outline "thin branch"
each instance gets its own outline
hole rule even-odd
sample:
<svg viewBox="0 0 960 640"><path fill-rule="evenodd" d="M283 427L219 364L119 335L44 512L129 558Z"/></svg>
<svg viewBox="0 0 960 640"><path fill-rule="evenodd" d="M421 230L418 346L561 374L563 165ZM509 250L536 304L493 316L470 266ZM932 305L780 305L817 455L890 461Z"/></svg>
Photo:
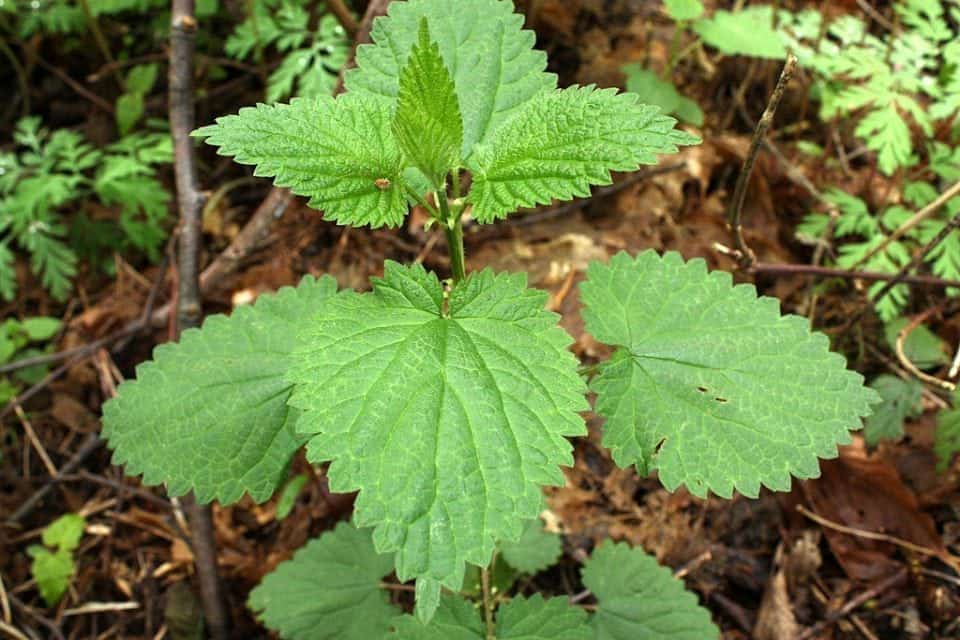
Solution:
<svg viewBox="0 0 960 640"><path fill-rule="evenodd" d="M960 181L957 181L942 193L933 201L918 211L882 242L868 252L850 267L855 268L867 262L870 258L883 251L892 243L898 240L920 223L938 211L950 200L960 194Z"/></svg>
<svg viewBox="0 0 960 640"><path fill-rule="evenodd" d="M777 264L760 262L753 265L748 269L748 273L754 274L777 275L797 275L815 278L839 278L851 280L861 280L870 282L889 281L896 279L898 274L868 271L859 271L799 264ZM907 284L930 287L955 287L960 288L960 281L922 275L905 276L902 282Z"/></svg>
<svg viewBox="0 0 960 640"><path fill-rule="evenodd" d="M79 95L86 99L99 108L112 116L115 112L114 106L99 96L87 89L60 69L54 65L37 56L35 60L43 68L56 76Z"/></svg>
<svg viewBox="0 0 960 640"><path fill-rule="evenodd" d="M496 629L493 618L493 608L494 604L491 596L490 571L486 568L482 568L481 571L482 604L483 608L486 633L486 640L495 640L496 634Z"/></svg>
<svg viewBox="0 0 960 640"><path fill-rule="evenodd" d="M125 81L119 70L115 65L115 60L110 50L109 45L101 29L98 21L91 11L88 0L79 0L79 4L84 16L89 30L106 63L112 66L112 73L117 83L121 90L125 90Z"/></svg>
<svg viewBox="0 0 960 640"><path fill-rule="evenodd" d="M4 38L0 37L0 51L9 61L16 77L20 92L22 101L21 106L21 115L25 117L30 114L30 102L29 83L24 69Z"/></svg>
<svg viewBox="0 0 960 640"><path fill-rule="evenodd" d="M350 9L344 4L343 0L327 0L327 6L350 36L355 38L360 26Z"/></svg>
<svg viewBox="0 0 960 640"><path fill-rule="evenodd" d="M177 320L176 334L185 329L199 326L202 315L198 268L201 234L201 216L203 201L199 186L195 149L190 134L195 125L193 93L194 52L197 23L195 16L195 0L172 0L169 77L169 117L174 146L174 168L180 218L180 236L178 261ZM218 572L211 506L198 504L191 495L183 500L189 519L193 550L200 587L202 604L209 634L213 640L227 640L229 636L229 619Z"/></svg>
<svg viewBox="0 0 960 640"><path fill-rule="evenodd" d="M746 243L741 229L741 218L748 185L760 147L773 121L774 116L796 67L797 59L793 54L789 54L773 93L761 117L756 129L736 184L728 215L729 221L734 238L735 246L739 253L739 261L742 268L747 268L756 261L756 256Z"/></svg>

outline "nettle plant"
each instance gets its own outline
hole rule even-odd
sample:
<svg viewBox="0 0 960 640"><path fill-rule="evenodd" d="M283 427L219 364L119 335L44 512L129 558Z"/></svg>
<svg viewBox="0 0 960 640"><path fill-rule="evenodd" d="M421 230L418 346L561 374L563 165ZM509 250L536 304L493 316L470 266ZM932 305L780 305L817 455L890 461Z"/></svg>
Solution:
<svg viewBox="0 0 960 640"><path fill-rule="evenodd" d="M559 541L540 524L544 486L563 484L561 467L573 464L571 437L584 436L588 389L596 393L596 411L607 419L603 440L618 465L656 472L668 490L684 486L697 496L757 496L762 487L789 490L792 477L815 477L820 457L833 457L877 397L802 317L781 316L778 303L698 261L652 251L591 264L580 290L586 327L594 338L616 349L610 360L581 369L555 314L545 310L548 293L527 288L526 275L465 270L462 218L489 224L521 208L589 194L589 187L697 141L636 96L583 85L561 89L507 0L411 0L394 3L373 28L372 44L360 48L343 95L246 108L195 134L302 196L342 225L399 226L414 203L423 206L448 239L452 277L445 279L419 266L388 262L370 292L338 291L332 277L310 278L184 333L179 344L162 345L104 408L104 430L117 464L176 495L193 491L199 501L267 500L285 481L292 456L303 446L311 463L327 463L331 491L357 492L353 520L311 542L264 580L249 599L260 618L287 638L673 638L702 640L720 635L692 594L641 550L608 543L599 546L581 570L583 582L597 602L591 615L565 598L528 597L512 591L510 575L541 570L559 557ZM415 615L404 615L389 597L389 576L415 582ZM474 606L478 571L482 604Z"/></svg>

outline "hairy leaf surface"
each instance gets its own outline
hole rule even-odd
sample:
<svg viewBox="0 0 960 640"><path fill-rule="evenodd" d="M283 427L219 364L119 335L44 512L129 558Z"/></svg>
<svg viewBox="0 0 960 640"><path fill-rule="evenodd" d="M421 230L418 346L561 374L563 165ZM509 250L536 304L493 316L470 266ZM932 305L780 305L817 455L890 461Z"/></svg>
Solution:
<svg viewBox="0 0 960 640"><path fill-rule="evenodd" d="M634 258L620 252L608 265L592 263L581 289L587 330L599 341L620 347L592 384L598 395L595 409L607 419L603 440L620 466L635 464L642 475L657 468L661 482L670 490L685 484L694 495L705 496L710 491L729 498L734 490L756 497L762 485L778 490L790 489L791 474L805 479L819 475L818 457L836 457L837 445L851 441L848 430L860 427L860 417L868 414L878 395L864 386L860 375L846 369L843 357L830 352L827 337L810 331L805 318L780 315L778 300L758 296L751 285L732 286L730 274L708 271L703 260L684 261L678 254L647 251Z"/></svg>
<svg viewBox="0 0 960 640"><path fill-rule="evenodd" d="M605 542L595 550L582 569L583 582L597 598L598 608L591 621L596 633L597 640L720 640L720 631L711 621L710 613L699 605L695 594L685 589L683 583L674 577L669 569L658 564L655 559L638 548L632 548L626 544Z"/></svg>
<svg viewBox="0 0 960 640"><path fill-rule="evenodd" d="M420 23L419 42L414 46L400 77L397 107L392 126L398 142L406 155L432 182L432 186L439 189L447 172L460 164L460 153L463 135L463 125L453 81L445 66L437 45L431 41L425 17Z"/></svg>
<svg viewBox="0 0 960 640"><path fill-rule="evenodd" d="M199 129L193 134L218 147L219 155L234 156L235 162L257 166L253 175L273 178L276 185L290 188L294 194L310 197L310 206L323 210L327 217L341 224L398 227L408 211L403 186L403 156L391 129L391 109L385 101L369 95L346 95L335 99L328 97L302 98L289 104L261 105L241 109L239 114L218 118L215 124Z"/></svg>
<svg viewBox="0 0 960 640"><path fill-rule="evenodd" d="M369 530L359 530L347 523L340 523L335 530L309 542L288 561L280 564L250 593L249 606L267 627L280 633L285 640L368 640L385 638L393 620L401 611L390 604L388 593L380 587L382 579L393 570L390 556L376 554Z"/></svg>
<svg viewBox="0 0 960 640"><path fill-rule="evenodd" d="M642 164L656 164L658 154L676 153L678 145L697 143L697 138L674 128L676 120L659 114L659 108L638 103L638 95L617 93L616 89L600 89L577 86L540 95L506 122L489 142L478 146L468 165L473 175L473 186L468 199L473 206L473 215L479 222L490 222L518 209L548 203L552 200L588 196L590 186L611 183L610 171L634 171Z"/></svg>
<svg viewBox="0 0 960 640"><path fill-rule="evenodd" d="M370 93L395 100L398 94L400 73L418 36L418 28L422 18L427 17L431 37L438 45L447 69L453 78L463 119L462 157L467 158L475 144L490 138L494 131L519 107L544 90L556 88L556 76L546 73L546 53L534 50L535 33L522 29L523 17L514 12L513 4L507 0L411 0L389 4L388 16L376 20L371 35L374 44L361 46L357 52L357 68L346 75L346 86L349 91Z"/></svg>
<svg viewBox="0 0 960 640"><path fill-rule="evenodd" d="M564 436L583 434L585 428L577 412L587 408L574 356L567 349L571 338L556 326L557 316L544 310L547 293L525 288L525 275L495 275L489 270L472 274L446 295L439 279L419 266L405 267L388 261L383 279L375 279L372 294L341 294L329 302L304 335L305 344L288 378L297 385L290 403L306 412L296 428L308 438L308 458L314 462L332 460L328 474L333 492L360 491L354 516L360 526L376 526L374 540L380 552L395 551L399 579L418 578L418 603L435 604L441 584L457 591L463 582L464 562L486 566L497 540L519 538L525 519L537 516L542 502L540 486L564 481L559 466L572 463L571 446Z"/></svg>
<svg viewBox="0 0 960 640"><path fill-rule="evenodd" d="M268 499L285 478L290 458L306 439L296 434L293 425L298 412L287 405L292 385L284 379L294 351L300 344L298 328L325 305L337 289L334 279L327 277L317 280L307 276L299 286L261 296L253 306L241 306L229 317L218 315L207 318L202 328L184 331L180 342L160 345L154 350L154 359L137 367L137 380L122 383L116 397L104 406L104 435L114 452L113 463L125 465L127 474L142 474L145 484L166 483L170 495L181 495L192 490L201 503L217 498L223 503L235 502L246 492L258 503Z"/></svg>

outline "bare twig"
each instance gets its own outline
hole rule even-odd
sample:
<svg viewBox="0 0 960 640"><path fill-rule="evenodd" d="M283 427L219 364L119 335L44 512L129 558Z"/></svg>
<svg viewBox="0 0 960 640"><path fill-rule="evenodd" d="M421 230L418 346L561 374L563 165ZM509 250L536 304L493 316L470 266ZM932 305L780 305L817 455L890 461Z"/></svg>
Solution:
<svg viewBox="0 0 960 640"><path fill-rule="evenodd" d="M195 37L197 26L194 0L172 0L169 77L169 117L174 146L174 169L180 215L180 236L178 262L177 336L184 329L199 326L202 314L199 283L199 256L203 199L200 191L194 145L190 138L195 122L193 99L193 80ZM183 501L188 510L194 556L208 631L212 640L227 640L229 636L229 621L217 567L216 549L212 523L212 512L209 505L200 505L191 496Z"/></svg>
<svg viewBox="0 0 960 640"><path fill-rule="evenodd" d="M728 218L734 238L736 248L739 253L739 261L742 268L747 268L756 262L756 256L746 243L741 229L741 217L747 188L759 150L769 128L786 88L796 68L797 59L793 54L789 54L771 98L759 121L735 187L728 214Z"/></svg>
<svg viewBox="0 0 960 640"><path fill-rule="evenodd" d="M830 520L808 509L802 505L797 505L796 509L806 517L824 527L849 535L871 540L890 543L920 555L937 558L955 570L960 566L960 560L943 550L926 547L892 535L850 527Z"/></svg>
<svg viewBox="0 0 960 640"><path fill-rule="evenodd" d="M852 326L863 317L869 307L873 307L888 294L894 287L907 281L909 274L925 260L929 253L948 237L951 232L960 227L960 213L957 213L949 222L944 225L940 232L923 247L915 253L911 260L891 279L856 313L844 324L845 328Z"/></svg>
<svg viewBox="0 0 960 640"><path fill-rule="evenodd" d="M3 53L10 63L17 81L21 95L21 115L25 117L30 114L30 100L29 83L24 69L4 38L0 37L0 53Z"/></svg>
<svg viewBox="0 0 960 640"><path fill-rule="evenodd" d="M829 625L847 616L860 606L903 581L907 578L907 570L904 568L885 579L866 589L837 609L828 613L824 620L820 621L800 634L796 640L806 640L810 638L819 637L820 632Z"/></svg>
<svg viewBox="0 0 960 640"><path fill-rule="evenodd" d="M106 63L113 66L113 75L119 87L123 90L125 89L125 81L118 68L114 67L115 60L110 50L109 45L101 29L98 21L91 11L88 0L79 0L79 4L85 18L89 30Z"/></svg>
<svg viewBox="0 0 960 640"><path fill-rule="evenodd" d="M918 211L883 241L869 251L850 267L854 269L865 263L871 258L884 250L892 243L898 240L920 223L938 211L950 200L960 194L960 181L957 181L942 193L933 201Z"/></svg>
<svg viewBox="0 0 960 640"><path fill-rule="evenodd" d="M89 90L76 81L56 66L49 63L38 56L35 59L40 66L56 76L79 95L86 99L99 108L112 116L115 111L114 106L99 96Z"/></svg>
<svg viewBox="0 0 960 640"><path fill-rule="evenodd" d="M350 9L344 4L343 0L327 0L327 6L350 36L354 37L359 30L360 26Z"/></svg>
<svg viewBox="0 0 960 640"><path fill-rule="evenodd" d="M78 450L60 469L54 480L71 473L75 470L94 452L104 443L97 434L93 433L88 435ZM49 483L41 487L21 504L14 513L6 519L5 524L12 527L17 527L22 519L28 515L51 490L56 485Z"/></svg>

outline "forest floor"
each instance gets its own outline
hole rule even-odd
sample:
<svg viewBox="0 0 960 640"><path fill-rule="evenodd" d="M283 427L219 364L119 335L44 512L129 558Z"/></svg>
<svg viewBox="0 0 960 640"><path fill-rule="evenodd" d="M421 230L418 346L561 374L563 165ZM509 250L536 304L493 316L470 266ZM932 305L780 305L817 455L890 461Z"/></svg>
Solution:
<svg viewBox="0 0 960 640"><path fill-rule="evenodd" d="M822 478L795 483L790 493L763 492L759 499L699 499L616 467L600 443L600 420L589 416L590 436L576 441L576 467L565 470L567 485L547 491L551 525L563 534L565 558L556 569L535 576L528 587L547 593L574 594L581 588L574 558L607 537L639 545L677 572L710 610L727 639L960 638L960 578L939 558L960 552L960 467L937 473L932 445L939 395L927 392L922 413L907 420L905 437L869 451L859 434L837 459L823 462ZM149 329L82 351L20 407L5 411L0 449L0 620L13 618L47 638L177 638L171 620L199 618L190 548L180 534L187 529L178 501L111 466L109 452L97 438L101 403L170 334L162 316ZM578 287L588 261L650 248L704 258L711 267L736 272L736 264L716 247L733 244L724 214L758 119L781 69L775 61L747 65L723 58L707 73L699 64L684 68L680 84L705 110L704 142L635 175L621 176L586 201L522 213L496 225L466 228L467 267L528 272L530 285L547 290L578 355L589 361L606 349L587 336L579 316ZM367 288L370 277L381 273L384 259L417 260L441 272L448 268L445 243L415 213L400 231L344 229L326 221L298 200L284 201L260 248L207 283L204 311L218 312L311 274L332 274L342 287ZM276 501L213 507L219 564L239 638L269 638L244 606L246 596L262 577L307 541L350 515L351 498L329 494L321 471L298 459L292 471L313 476L287 518L276 518ZM649 27L654 3L626 0L545 0L533 25L563 85L577 82L623 87L622 65L633 60L663 60L669 35ZM746 238L763 263L809 264L812 250L795 239L795 226L817 203L794 176L802 172L814 185L883 190L883 179L866 165L835 169L784 144L785 163L761 153L744 208ZM115 278L83 274L70 305L61 305L32 289L4 309L4 315L43 314L65 318L57 349L64 351L90 345L169 303L176 283L167 266L118 261ZM863 374L902 373L880 323L868 313L852 330L836 331L864 302L858 287L813 289L805 276L739 274L735 277L782 301L782 310L807 314ZM48 610L39 598L26 551L49 522L72 511L88 519L75 579L60 606ZM229 247L269 190L267 181L259 179L233 190L204 222L203 264L210 264ZM257 101L262 87L254 76L199 104L198 123ZM48 123L77 125L76 94L51 75L43 86ZM773 141L785 127L806 124L807 94L801 78L788 92L772 130ZM204 150L204 185L250 174ZM960 340L960 320L935 316L928 325L951 346ZM86 76L68 60L52 60L83 84ZM96 128L97 108L88 105L86 127Z"/></svg>

